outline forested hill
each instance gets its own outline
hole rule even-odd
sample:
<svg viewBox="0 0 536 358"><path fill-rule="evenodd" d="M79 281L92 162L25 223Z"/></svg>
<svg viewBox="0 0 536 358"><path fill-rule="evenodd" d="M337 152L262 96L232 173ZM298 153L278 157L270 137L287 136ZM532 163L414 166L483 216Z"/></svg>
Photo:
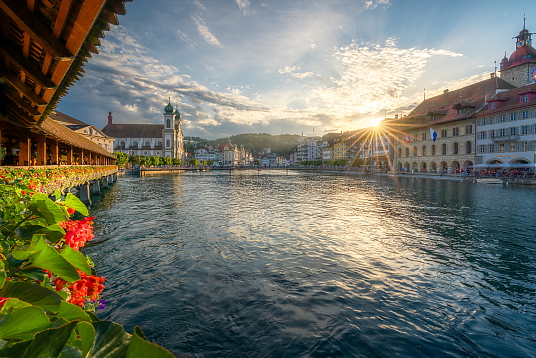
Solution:
<svg viewBox="0 0 536 358"><path fill-rule="evenodd" d="M280 135L272 135L265 133L249 133L245 134L240 134L225 138L221 138L214 140L199 141L201 145L213 145L226 144L230 140L232 144L239 145L244 145L246 151L255 154L263 151L264 148L270 147L273 153L280 155L288 155L289 151L298 144L299 135L284 134Z"/></svg>

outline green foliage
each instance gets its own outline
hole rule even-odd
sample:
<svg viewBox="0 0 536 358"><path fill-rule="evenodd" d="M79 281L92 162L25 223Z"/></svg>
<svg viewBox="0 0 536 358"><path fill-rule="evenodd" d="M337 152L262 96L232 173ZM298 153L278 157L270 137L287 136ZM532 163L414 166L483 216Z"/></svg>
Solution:
<svg viewBox="0 0 536 358"><path fill-rule="evenodd" d="M262 152L264 148L270 147L273 153L280 155L287 155L293 147L294 148L298 143L299 135L284 134L280 135L272 135L265 133L249 133L243 134L234 135L228 138L221 138L210 141L200 142L199 145L209 145L214 146L222 144L226 144L230 141L236 145L244 145L244 149L248 152L254 154ZM189 152L193 151L193 147L192 150L188 150Z"/></svg>
<svg viewBox="0 0 536 358"><path fill-rule="evenodd" d="M189 162L190 165L197 165L199 164L198 159L190 159Z"/></svg>
<svg viewBox="0 0 536 358"><path fill-rule="evenodd" d="M129 156L125 153L119 152L115 152L114 155L117 159L117 161L116 163L119 167L124 168L124 166L129 160Z"/></svg>
<svg viewBox="0 0 536 358"><path fill-rule="evenodd" d="M37 190L43 189L32 184L31 179L19 174L14 175L4 170L0 178L0 357L26 358L33 357L128 357L174 357L168 351L144 340L142 331L137 328L131 337L120 324L109 321L100 321L93 313L96 303L87 304L87 299L97 301L99 291L92 296L76 287L102 282L102 278L94 276L91 260L78 251L82 237L89 241L87 231L92 219L72 220L71 215L76 211L83 215L89 215L87 207L71 194L63 195L56 190L51 200L47 194L35 192L29 186ZM85 286L95 290L97 286Z"/></svg>

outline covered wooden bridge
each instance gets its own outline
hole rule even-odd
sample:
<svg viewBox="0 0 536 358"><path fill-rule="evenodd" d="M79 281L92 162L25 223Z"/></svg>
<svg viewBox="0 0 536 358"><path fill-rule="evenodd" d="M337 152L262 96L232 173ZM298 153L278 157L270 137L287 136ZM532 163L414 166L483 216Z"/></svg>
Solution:
<svg viewBox="0 0 536 358"><path fill-rule="evenodd" d="M109 29L109 24L118 24L117 14L126 14L125 0L0 0L0 166L69 165L115 165L115 157L95 143L79 135L48 117L61 97L65 95L68 89L84 72L83 67L93 53L98 53L99 38L104 37L104 31Z"/></svg>

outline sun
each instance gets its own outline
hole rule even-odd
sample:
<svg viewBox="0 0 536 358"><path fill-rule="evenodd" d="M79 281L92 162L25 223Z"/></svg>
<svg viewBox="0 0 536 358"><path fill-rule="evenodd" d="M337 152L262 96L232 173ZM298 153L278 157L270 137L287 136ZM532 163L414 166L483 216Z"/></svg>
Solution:
<svg viewBox="0 0 536 358"><path fill-rule="evenodd" d="M384 118L372 118L374 119L370 119L370 122L372 126L376 126L376 127L380 125Z"/></svg>

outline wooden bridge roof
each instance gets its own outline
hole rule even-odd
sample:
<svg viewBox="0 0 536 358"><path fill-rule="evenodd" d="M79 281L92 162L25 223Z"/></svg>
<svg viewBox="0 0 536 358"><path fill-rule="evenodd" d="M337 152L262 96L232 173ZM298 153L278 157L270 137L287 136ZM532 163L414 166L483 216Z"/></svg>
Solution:
<svg viewBox="0 0 536 358"><path fill-rule="evenodd" d="M126 11L124 3L130 0L0 0L0 121L8 122L15 125L30 128L38 128L42 125L61 97L65 95L68 89L84 72L83 67L92 53L98 53L99 38L105 37L103 31L109 30L109 24L118 24L117 14L124 15Z"/></svg>

